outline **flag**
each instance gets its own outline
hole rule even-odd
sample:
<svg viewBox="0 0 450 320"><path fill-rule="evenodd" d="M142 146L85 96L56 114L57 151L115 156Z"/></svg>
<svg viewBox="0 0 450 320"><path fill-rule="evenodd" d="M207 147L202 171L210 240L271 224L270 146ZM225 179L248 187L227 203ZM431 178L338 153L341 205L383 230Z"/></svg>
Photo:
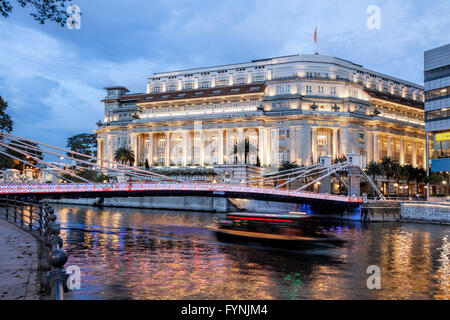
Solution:
<svg viewBox="0 0 450 320"><path fill-rule="evenodd" d="M316 26L314 34L314 43L317 44L317 26Z"/></svg>

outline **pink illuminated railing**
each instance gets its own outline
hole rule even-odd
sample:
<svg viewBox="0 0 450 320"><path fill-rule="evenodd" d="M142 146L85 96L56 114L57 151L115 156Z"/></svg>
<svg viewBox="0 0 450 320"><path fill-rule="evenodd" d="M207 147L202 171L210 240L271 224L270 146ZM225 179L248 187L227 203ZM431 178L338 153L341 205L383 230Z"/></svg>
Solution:
<svg viewBox="0 0 450 320"><path fill-rule="evenodd" d="M181 191L226 192L264 194L292 197L317 199L328 200L343 202L351 202L358 203L362 202L361 197L353 197L338 195L326 194L303 191L276 189L268 187L253 187L234 185L199 183L142 183L137 182L133 183L118 183L110 184L106 183L72 184L32 184L10 185L0 185L0 194L15 194L52 193L69 193L78 192L82 193L89 192L111 192L136 191L162 191L166 190Z"/></svg>

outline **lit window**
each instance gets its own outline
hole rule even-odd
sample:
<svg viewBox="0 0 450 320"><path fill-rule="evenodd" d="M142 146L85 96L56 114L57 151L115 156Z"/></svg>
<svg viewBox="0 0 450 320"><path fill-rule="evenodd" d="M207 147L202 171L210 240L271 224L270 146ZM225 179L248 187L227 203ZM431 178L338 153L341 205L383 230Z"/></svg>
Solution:
<svg viewBox="0 0 450 320"><path fill-rule="evenodd" d="M318 135L317 138L317 144L321 146L326 145L327 143L327 136L325 135Z"/></svg>
<svg viewBox="0 0 450 320"><path fill-rule="evenodd" d="M161 146L161 148L165 147L166 143L165 142L165 138L161 138L160 140L159 138L159 144L158 144L160 148Z"/></svg>

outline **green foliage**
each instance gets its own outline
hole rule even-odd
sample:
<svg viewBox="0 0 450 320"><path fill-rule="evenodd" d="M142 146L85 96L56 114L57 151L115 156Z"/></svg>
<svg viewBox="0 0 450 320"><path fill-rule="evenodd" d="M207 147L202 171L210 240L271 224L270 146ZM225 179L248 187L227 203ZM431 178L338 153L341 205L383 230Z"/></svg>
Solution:
<svg viewBox="0 0 450 320"><path fill-rule="evenodd" d="M78 134L71 137L67 139L67 147L72 151L84 154L89 156L96 157L97 155L97 138L96 134L82 133L83 134ZM69 152L66 152L68 156L76 160L91 161L88 157L79 156ZM87 166L84 163L83 166Z"/></svg>
<svg viewBox="0 0 450 320"><path fill-rule="evenodd" d="M424 182L427 183L428 183L431 185L437 185L443 182L444 181L444 177L440 174L436 173L433 173L429 176L424 178Z"/></svg>
<svg viewBox="0 0 450 320"><path fill-rule="evenodd" d="M135 159L134 151L127 147L121 147L117 149L114 154L114 161L119 162L123 164L129 163L131 165L130 166L134 163Z"/></svg>
<svg viewBox="0 0 450 320"><path fill-rule="evenodd" d="M13 128L13 122L10 117L6 112L6 110L8 106L7 102L3 100L3 99L0 95L0 131L2 131L11 132ZM0 2L0 9L1 7L1 0Z"/></svg>
<svg viewBox="0 0 450 320"><path fill-rule="evenodd" d="M300 166L295 163L297 162L284 161L280 167L279 167L278 171L291 170L289 169L299 168Z"/></svg>
<svg viewBox="0 0 450 320"><path fill-rule="evenodd" d="M376 180L377 175L378 176L382 176L384 173L384 168L382 164L381 163L377 163L373 161L370 161L366 168L366 173L371 176L372 176L372 180Z"/></svg>
<svg viewBox="0 0 450 320"><path fill-rule="evenodd" d="M97 171L89 169L79 169L81 170L77 170L73 173L76 174L76 175L92 182L96 182L101 183L105 181L109 181L110 177L110 176L103 174L97 172ZM62 177L70 180L74 182L83 182L83 180L79 179L76 178L68 174L63 174Z"/></svg>
<svg viewBox="0 0 450 320"><path fill-rule="evenodd" d="M66 21L69 16L66 10L66 4L72 0L15 0L21 7L31 7L32 11L30 14L35 20L42 24L46 21L53 21L59 24L63 27L66 23ZM0 14L5 18L9 16L13 9L13 5L11 4L12 0L0 0Z"/></svg>
<svg viewBox="0 0 450 320"><path fill-rule="evenodd" d="M150 171L167 176L186 176L190 177L199 176L215 176L218 174L211 168L197 167L199 168L188 168L166 169L158 169L154 168Z"/></svg>

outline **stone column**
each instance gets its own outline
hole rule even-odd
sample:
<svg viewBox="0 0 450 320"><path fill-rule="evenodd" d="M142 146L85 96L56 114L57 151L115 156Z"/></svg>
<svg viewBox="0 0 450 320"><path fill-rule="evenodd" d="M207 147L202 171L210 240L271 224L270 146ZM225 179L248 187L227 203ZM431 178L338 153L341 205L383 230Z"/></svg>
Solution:
<svg viewBox="0 0 450 320"><path fill-rule="evenodd" d="M131 148L134 154L135 158L134 165L137 165L138 161L139 154L138 153L138 137L137 133L131 133Z"/></svg>
<svg viewBox="0 0 450 320"><path fill-rule="evenodd" d="M170 134L171 133L167 132L165 134L165 164L166 166L170 166Z"/></svg>
<svg viewBox="0 0 450 320"><path fill-rule="evenodd" d="M280 165L279 160L279 154L278 156L279 150L279 130L278 128L276 129L271 129L270 137L271 137L270 141L271 149L271 166L273 166L277 167Z"/></svg>
<svg viewBox="0 0 450 320"><path fill-rule="evenodd" d="M296 147L295 152L296 156L296 164L298 165L302 165L303 163L302 154L301 146L302 148L301 129L302 128L298 127L295 130L295 143Z"/></svg>
<svg viewBox="0 0 450 320"><path fill-rule="evenodd" d="M400 165L404 165L405 163L405 140L406 139L402 138L400 140Z"/></svg>
<svg viewBox="0 0 450 320"><path fill-rule="evenodd" d="M153 133L151 132L148 133L149 144L147 152L147 157L149 166L152 166L153 164Z"/></svg>
<svg viewBox="0 0 450 320"><path fill-rule="evenodd" d="M265 162L264 155L264 129L262 128L258 128L258 155L261 166L264 166Z"/></svg>
<svg viewBox="0 0 450 320"><path fill-rule="evenodd" d="M245 163L245 154L244 133L244 129L242 128L238 128L238 139L237 143L238 149L237 147L238 159L239 159L238 163Z"/></svg>
<svg viewBox="0 0 450 320"><path fill-rule="evenodd" d="M204 166L204 140L203 142L204 137L203 133L203 129L202 128L199 132L199 138L200 156L200 166Z"/></svg>
<svg viewBox="0 0 450 320"><path fill-rule="evenodd" d="M223 164L224 162L224 141L223 137L224 131L225 130L222 129L218 130L218 149L219 147L218 154L218 164Z"/></svg>
<svg viewBox="0 0 450 320"><path fill-rule="evenodd" d="M412 163L413 167L416 167L417 165L417 144L416 140L413 140L412 143Z"/></svg>
<svg viewBox="0 0 450 320"><path fill-rule="evenodd" d="M297 158L297 154L296 150L297 146L296 133L296 129L291 127L289 130L290 134L289 135L289 139L288 144L290 153L289 161L292 163L296 162Z"/></svg>
<svg viewBox="0 0 450 320"><path fill-rule="evenodd" d="M316 128L312 128L311 131L311 151L314 165L316 162L317 164L317 148L316 133L317 129Z"/></svg>
<svg viewBox="0 0 450 320"><path fill-rule="evenodd" d="M302 131L300 139L302 142L301 157L304 165L310 165L311 163L311 131L309 126L306 125L302 127Z"/></svg>
<svg viewBox="0 0 450 320"><path fill-rule="evenodd" d="M271 147L272 149L271 142L271 130L269 129L262 129L265 131L264 138L264 148L263 150L264 154L265 166L270 166L271 164L271 160L272 152Z"/></svg>
<svg viewBox="0 0 450 320"><path fill-rule="evenodd" d="M184 130L182 134L183 136L183 159L182 164L185 168L187 165L187 152L188 154L187 141L188 131L186 130Z"/></svg>
<svg viewBox="0 0 450 320"><path fill-rule="evenodd" d="M97 158L100 160L97 160L97 165L99 166L103 166L103 139L101 138L97 138Z"/></svg>
<svg viewBox="0 0 450 320"><path fill-rule="evenodd" d="M332 140L333 138L332 145L332 159L334 159L338 158L338 129L334 128L332 132Z"/></svg>
<svg viewBox="0 0 450 320"><path fill-rule="evenodd" d="M392 157L392 137L389 135L387 138L387 155L388 157Z"/></svg>
<svg viewBox="0 0 450 320"><path fill-rule="evenodd" d="M379 138L378 134L373 134L373 160L374 162L378 162L380 161L379 156L379 149L378 138Z"/></svg>
<svg viewBox="0 0 450 320"><path fill-rule="evenodd" d="M366 147L366 151L367 156L366 161L367 164L373 161L373 135L372 133L368 133L366 136L366 142L367 140Z"/></svg>
<svg viewBox="0 0 450 320"><path fill-rule="evenodd" d="M354 196L359 197L360 195L360 175L359 168L355 166L352 166L348 168L348 184L349 182L348 189L348 196Z"/></svg>

